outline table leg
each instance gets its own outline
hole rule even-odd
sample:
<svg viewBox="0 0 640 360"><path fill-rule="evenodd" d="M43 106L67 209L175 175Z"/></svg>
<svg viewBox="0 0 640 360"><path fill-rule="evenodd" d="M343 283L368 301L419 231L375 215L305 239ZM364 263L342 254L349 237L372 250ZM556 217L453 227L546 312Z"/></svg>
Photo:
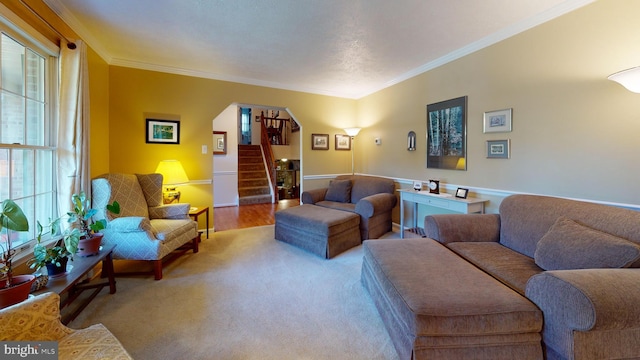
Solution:
<svg viewBox="0 0 640 360"><path fill-rule="evenodd" d="M404 212L405 214L404 207L404 202L402 194L401 193L400 200L400 238L403 239L404 239Z"/></svg>
<svg viewBox="0 0 640 360"><path fill-rule="evenodd" d="M110 252L103 261L103 272L106 272L107 277L110 289L110 294L112 294L116 293L116 286L115 277L114 272L115 274L113 263L112 253Z"/></svg>

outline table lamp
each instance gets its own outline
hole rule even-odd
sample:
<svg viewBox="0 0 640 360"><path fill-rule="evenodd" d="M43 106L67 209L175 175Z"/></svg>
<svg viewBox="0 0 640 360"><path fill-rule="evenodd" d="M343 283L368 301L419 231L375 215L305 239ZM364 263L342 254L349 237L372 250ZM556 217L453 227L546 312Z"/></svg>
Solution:
<svg viewBox="0 0 640 360"><path fill-rule="evenodd" d="M189 180L179 160L162 160L158 165L155 172L163 175L163 184L165 188L163 192L163 204L177 203L180 199L180 192L176 190L177 185L187 184Z"/></svg>

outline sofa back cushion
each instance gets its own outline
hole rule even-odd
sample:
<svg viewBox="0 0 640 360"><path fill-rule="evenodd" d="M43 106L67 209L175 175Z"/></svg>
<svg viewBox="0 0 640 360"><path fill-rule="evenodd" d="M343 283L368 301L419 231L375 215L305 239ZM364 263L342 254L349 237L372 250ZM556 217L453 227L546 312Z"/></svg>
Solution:
<svg viewBox="0 0 640 360"><path fill-rule="evenodd" d="M351 200L351 196L352 184L350 179L346 179L340 180L336 179L331 181L328 188L325 196L325 200L330 201L344 203L349 203Z"/></svg>
<svg viewBox="0 0 640 360"><path fill-rule="evenodd" d="M500 243L516 251L533 258L538 241L544 236L560 217L565 217L574 220L587 227L640 244L640 212L622 208L599 204L553 197L532 195L513 195L504 199L500 206L501 229L500 234Z"/></svg>
<svg viewBox="0 0 640 360"><path fill-rule="evenodd" d="M630 266L640 259L640 245L610 234L584 226L577 222L561 216L538 243L535 253L535 263L544 270L559 270L605 268L622 268Z"/></svg>
<svg viewBox="0 0 640 360"><path fill-rule="evenodd" d="M380 193L388 193L393 194L395 190L395 184L393 180L385 178L372 176L350 175L343 175L336 177L336 180L341 180L350 179L352 184L351 193L351 203L356 204L361 199L368 196Z"/></svg>

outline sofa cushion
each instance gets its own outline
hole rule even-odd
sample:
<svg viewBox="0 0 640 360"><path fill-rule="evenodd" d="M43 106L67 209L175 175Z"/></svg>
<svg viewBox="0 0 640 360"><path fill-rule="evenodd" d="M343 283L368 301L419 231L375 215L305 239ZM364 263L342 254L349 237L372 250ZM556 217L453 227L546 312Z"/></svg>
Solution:
<svg viewBox="0 0 640 360"><path fill-rule="evenodd" d="M586 269L591 268L616 268L629 267L640 258L640 246L628 240L585 226L565 217L561 217L556 222L542 238L537 245L535 253L535 261L537 265L546 270Z"/></svg>
<svg viewBox="0 0 640 360"><path fill-rule="evenodd" d="M514 251L496 242L455 242L445 245L449 248L479 268L519 293L524 296L527 282L531 277L544 271L534 263L534 259Z"/></svg>
<svg viewBox="0 0 640 360"><path fill-rule="evenodd" d="M347 203L350 202L351 198L352 183L351 180L332 180L329 185L325 198L326 201L331 201L343 203Z"/></svg>

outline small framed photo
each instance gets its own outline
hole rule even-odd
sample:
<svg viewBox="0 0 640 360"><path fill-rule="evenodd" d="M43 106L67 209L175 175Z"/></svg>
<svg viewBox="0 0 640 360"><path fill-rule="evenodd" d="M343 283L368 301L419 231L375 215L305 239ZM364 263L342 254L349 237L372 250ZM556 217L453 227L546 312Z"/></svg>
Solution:
<svg viewBox="0 0 640 360"><path fill-rule="evenodd" d="M505 140L487 140L487 158L499 158L508 159L510 156L510 140L509 139Z"/></svg>
<svg viewBox="0 0 640 360"><path fill-rule="evenodd" d="M180 144L180 121L174 121L150 119L146 119L146 143L176 144Z"/></svg>
<svg viewBox="0 0 640 360"><path fill-rule="evenodd" d="M484 133L501 132L512 132L512 108L500 110L487 112L484 113L483 131Z"/></svg>
<svg viewBox="0 0 640 360"><path fill-rule="evenodd" d="M335 137L335 150L351 150L351 137L347 135L340 134L336 134Z"/></svg>
<svg viewBox="0 0 640 360"><path fill-rule="evenodd" d="M469 190L465 188L458 188L455 194L456 199L457 198L466 199L468 194L468 192Z"/></svg>
<svg viewBox="0 0 640 360"><path fill-rule="evenodd" d="M312 134L312 150L329 150L329 135L327 134Z"/></svg>
<svg viewBox="0 0 640 360"><path fill-rule="evenodd" d="M227 153L227 149L226 145L227 143L226 139L227 135L227 132L217 131L213 131L213 143L214 148L213 153L214 155L225 154Z"/></svg>

